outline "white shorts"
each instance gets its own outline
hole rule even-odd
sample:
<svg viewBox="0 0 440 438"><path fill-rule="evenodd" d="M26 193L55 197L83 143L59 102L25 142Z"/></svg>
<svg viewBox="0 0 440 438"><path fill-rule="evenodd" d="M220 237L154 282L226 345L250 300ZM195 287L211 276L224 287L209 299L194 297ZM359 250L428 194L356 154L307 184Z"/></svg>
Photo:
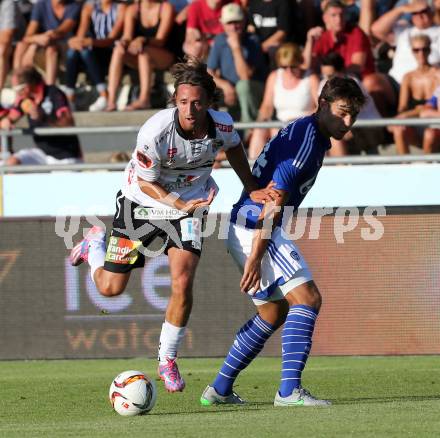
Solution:
<svg viewBox="0 0 440 438"><path fill-rule="evenodd" d="M289 292L296 287L313 279L305 260L298 249L293 242L284 238L280 227L276 227L273 232L266 251L261 262L261 273L260 290L253 294L249 293L252 298L255 305L261 305L271 301L281 300ZM229 228L227 247L232 256L242 272L247 258L251 252L254 230L245 228L236 224L231 224Z"/></svg>
<svg viewBox="0 0 440 438"><path fill-rule="evenodd" d="M72 158L58 159L52 156L45 154L45 152L38 148L32 148L28 149L23 149L13 154L19 160L21 164L26 165L33 165L35 164L40 165L63 164L75 164L84 162L79 158Z"/></svg>
<svg viewBox="0 0 440 438"><path fill-rule="evenodd" d="M11 29L15 29L17 26L17 22L16 5L14 0L2 0L0 6L0 31Z"/></svg>

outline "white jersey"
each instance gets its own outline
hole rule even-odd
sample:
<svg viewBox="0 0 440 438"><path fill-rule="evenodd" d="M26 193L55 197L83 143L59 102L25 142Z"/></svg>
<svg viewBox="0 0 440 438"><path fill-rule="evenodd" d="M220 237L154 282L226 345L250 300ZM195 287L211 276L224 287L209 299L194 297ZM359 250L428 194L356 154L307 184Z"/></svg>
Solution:
<svg viewBox="0 0 440 438"><path fill-rule="evenodd" d="M177 108L170 108L158 112L145 122L138 133L136 147L128 164L125 171L122 192L125 197L140 205L150 207L161 207L165 205L150 197L141 190L138 183L138 177L145 181L157 183L166 190L184 201L208 197L211 187L217 191L217 187L211 176L212 166L219 148L227 150L240 144L241 140L233 125L232 117L227 112L208 110L208 117L209 123L208 134L202 139L187 139L178 121L178 115Z"/></svg>

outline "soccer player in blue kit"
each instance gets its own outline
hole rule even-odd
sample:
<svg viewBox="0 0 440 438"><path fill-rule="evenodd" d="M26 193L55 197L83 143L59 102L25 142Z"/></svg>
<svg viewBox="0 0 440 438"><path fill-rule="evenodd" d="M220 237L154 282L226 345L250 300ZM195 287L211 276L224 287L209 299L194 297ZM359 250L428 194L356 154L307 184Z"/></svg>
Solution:
<svg viewBox="0 0 440 438"><path fill-rule="evenodd" d="M263 204L254 203L244 191L239 200L233 207L227 245L229 251L243 273L240 284L242 292L250 294L257 309L257 314L241 327L221 368L212 385L207 386L200 399L202 405L225 404L241 404L245 402L233 390L233 384L239 373L246 368L262 349L265 343L278 327L284 324L282 332L282 369L281 382L274 400L274 406L324 406L332 403L318 399L301 386L301 375L309 355L315 322L321 305L321 296L305 260L294 243L287 239L280 226L285 222L284 211L297 209L314 183L327 150L331 147L330 138L341 139L349 131L366 99L356 82L349 78L334 77L326 83L321 93L317 112L312 115L296 120L280 131L277 136L268 142L254 165L252 172L261 188L275 182L274 189L279 195L274 202Z"/></svg>

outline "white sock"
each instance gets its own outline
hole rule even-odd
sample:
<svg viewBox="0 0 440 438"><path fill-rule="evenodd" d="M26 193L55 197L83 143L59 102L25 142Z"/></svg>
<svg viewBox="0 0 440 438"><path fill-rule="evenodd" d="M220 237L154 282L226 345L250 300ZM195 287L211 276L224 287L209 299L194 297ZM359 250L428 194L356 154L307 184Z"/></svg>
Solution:
<svg viewBox="0 0 440 438"><path fill-rule="evenodd" d="M91 268L91 274L92 280L94 283L94 275L96 270L104 265L104 263L106 252L105 240L104 239L100 240L90 240L89 247L88 262Z"/></svg>
<svg viewBox="0 0 440 438"><path fill-rule="evenodd" d="M160 364L167 364L167 359L175 359L177 355L177 351L184 336L185 335L186 327L178 327L171 324L165 320L162 327L160 338L158 359L160 362Z"/></svg>

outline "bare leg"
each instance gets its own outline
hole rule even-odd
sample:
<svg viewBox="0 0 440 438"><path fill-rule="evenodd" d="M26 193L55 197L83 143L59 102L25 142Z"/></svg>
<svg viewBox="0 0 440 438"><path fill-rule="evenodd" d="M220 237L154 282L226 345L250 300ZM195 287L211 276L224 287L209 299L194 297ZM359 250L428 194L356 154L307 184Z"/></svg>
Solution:
<svg viewBox="0 0 440 438"><path fill-rule="evenodd" d="M409 145L407 141L406 142L406 137L405 132L406 130L404 126L394 126L389 129L392 130L392 131L396 148L398 154L409 154L410 152Z"/></svg>
<svg viewBox="0 0 440 438"><path fill-rule="evenodd" d="M255 159L258 157L267 141L268 141L271 132L267 129L259 128L253 129L253 130L248 150L248 159Z"/></svg>
<svg viewBox="0 0 440 438"><path fill-rule="evenodd" d="M138 99L131 104L126 107L126 110L131 111L129 110L147 109L150 105L150 101L151 83L152 71L151 60L149 54L145 51L138 55L138 67L140 86L140 93Z"/></svg>
<svg viewBox="0 0 440 438"><path fill-rule="evenodd" d="M31 66L34 64L34 60L36 52L37 52L38 46L34 44L30 44L26 49L23 55L20 66Z"/></svg>
<svg viewBox="0 0 440 438"><path fill-rule="evenodd" d="M288 312L289 308L289 303L285 299L283 300L269 302L265 304L258 306L258 312L262 319L267 322L271 324L275 329L281 326L284 322Z"/></svg>
<svg viewBox="0 0 440 438"><path fill-rule="evenodd" d="M424 132L423 141L423 149L424 153L428 154L435 153L439 152L440 148L440 130L431 128L426 128Z"/></svg>
<svg viewBox="0 0 440 438"><path fill-rule="evenodd" d="M6 159L5 164L5 165L9 166L20 165L21 163L21 161L15 156L13 155Z"/></svg>
<svg viewBox="0 0 440 438"><path fill-rule="evenodd" d="M27 44L23 42L18 42L16 46L13 58L13 68L16 69L22 66L23 62L23 58L25 53L29 47L29 44Z"/></svg>
<svg viewBox="0 0 440 438"><path fill-rule="evenodd" d="M12 48L12 44L13 30L11 29L7 29L0 32L0 90L3 88L7 74L8 74L10 65L9 64L9 60Z"/></svg>
<svg viewBox="0 0 440 438"><path fill-rule="evenodd" d="M55 45L49 45L45 50L45 80L48 85L55 85L57 79L58 63L59 54L58 51L58 47Z"/></svg>
<svg viewBox="0 0 440 438"><path fill-rule="evenodd" d="M383 73L372 73L364 78L363 83L364 86L373 99L377 109L383 117L387 117L394 116L397 106L398 96L396 91L391 84L390 80Z"/></svg>
<svg viewBox="0 0 440 438"><path fill-rule="evenodd" d="M109 297L116 296L122 294L129 280L130 276L130 272L126 273L116 273L105 270L102 266L95 271L93 279L95 283L97 288L102 295Z"/></svg>
<svg viewBox="0 0 440 438"><path fill-rule="evenodd" d="M117 92L121 79L123 70L125 54L125 49L117 45L113 51L111 60L109 68L108 83L108 99L107 110L112 111L116 109L116 100Z"/></svg>
<svg viewBox="0 0 440 438"><path fill-rule="evenodd" d="M290 306L299 305L305 305L313 308L317 311L319 311L322 304L322 298L318 289L314 281L309 281L298 286L292 290L286 295L286 299Z"/></svg>
<svg viewBox="0 0 440 438"><path fill-rule="evenodd" d="M186 326L191 312L193 301L192 290L193 282L197 266L199 261L199 257L193 253L175 248L171 248L168 252L172 283L171 288L171 295L166 312L166 320L173 325L180 327Z"/></svg>

